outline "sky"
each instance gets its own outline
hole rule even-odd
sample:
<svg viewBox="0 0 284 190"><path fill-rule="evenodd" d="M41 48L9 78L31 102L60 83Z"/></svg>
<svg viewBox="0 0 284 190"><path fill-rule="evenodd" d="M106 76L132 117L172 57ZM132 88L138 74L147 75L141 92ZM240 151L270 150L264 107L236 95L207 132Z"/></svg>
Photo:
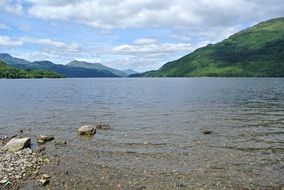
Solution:
<svg viewBox="0 0 284 190"><path fill-rule="evenodd" d="M73 60L85 61L93 63L98 62L117 69L133 69L140 72L157 69L167 62L177 59L205 45L218 42L241 30L253 25L259 22L273 18L284 16L284 0L0 0L0 52L31 61L49 60L57 64L66 64Z"/></svg>

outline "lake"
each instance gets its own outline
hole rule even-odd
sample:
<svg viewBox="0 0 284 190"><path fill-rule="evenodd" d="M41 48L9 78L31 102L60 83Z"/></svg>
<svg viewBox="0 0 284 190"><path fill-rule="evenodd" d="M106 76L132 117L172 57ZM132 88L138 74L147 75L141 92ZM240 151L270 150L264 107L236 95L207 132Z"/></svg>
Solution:
<svg viewBox="0 0 284 190"><path fill-rule="evenodd" d="M56 177L65 177L59 173L69 167L70 178L68 182L72 188L79 188L78 183L84 179L85 188L92 188L91 184L100 185L111 188L119 184L125 188L131 181L131 187L155 189L174 189L203 188L207 189L232 188L279 188L284 186L284 78L120 78L94 79L57 79L23 80L0 80L0 136L18 134L21 129L25 134L34 137L40 134L50 134L67 141L69 146L59 150L54 148L49 154L60 154L67 162L59 163L60 167L47 168ZM76 129L85 124L94 124L104 122L111 126L111 130L99 131L93 138L84 139L76 135ZM211 130L211 134L204 134L203 130ZM60 188L62 184L53 183L55 187ZM100 179L93 179L98 174Z"/></svg>

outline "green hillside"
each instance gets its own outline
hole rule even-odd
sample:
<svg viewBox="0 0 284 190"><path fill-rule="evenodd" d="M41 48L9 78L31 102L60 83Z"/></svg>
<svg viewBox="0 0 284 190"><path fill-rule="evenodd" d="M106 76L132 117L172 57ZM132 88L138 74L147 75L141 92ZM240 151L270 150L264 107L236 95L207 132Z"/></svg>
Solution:
<svg viewBox="0 0 284 190"><path fill-rule="evenodd" d="M25 70L16 68L5 63L0 61L0 78L38 78L59 78L62 77L58 74L53 72L46 71L32 70Z"/></svg>
<svg viewBox="0 0 284 190"><path fill-rule="evenodd" d="M199 49L175 61L169 62L156 71L147 72L142 75L137 76L154 77L200 77L204 76L215 77L284 77L284 17L281 18L274 19L264 22L262 22L252 27L235 34L221 42L213 45L211 44Z"/></svg>

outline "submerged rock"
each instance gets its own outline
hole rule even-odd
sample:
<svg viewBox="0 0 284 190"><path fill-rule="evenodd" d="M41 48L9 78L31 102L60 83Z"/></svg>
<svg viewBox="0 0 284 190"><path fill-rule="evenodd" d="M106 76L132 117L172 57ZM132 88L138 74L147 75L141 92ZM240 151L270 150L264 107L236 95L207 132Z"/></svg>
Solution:
<svg viewBox="0 0 284 190"><path fill-rule="evenodd" d="M49 136L41 135L37 138L37 142L40 144L42 144L48 141L50 141L54 140L54 136Z"/></svg>
<svg viewBox="0 0 284 190"><path fill-rule="evenodd" d="M67 142L62 140L58 140L54 142L54 145L57 147L62 147L67 145Z"/></svg>
<svg viewBox="0 0 284 190"><path fill-rule="evenodd" d="M110 129L110 125L104 123L100 123L96 125L96 129L103 130L105 130Z"/></svg>
<svg viewBox="0 0 284 190"><path fill-rule="evenodd" d="M26 148L30 147L31 143L31 139L28 137L26 138L13 138L6 144L5 148L12 152L18 151L23 149Z"/></svg>
<svg viewBox="0 0 284 190"><path fill-rule="evenodd" d="M44 151L45 149L45 147L44 146L40 146L35 150L35 152L39 153Z"/></svg>
<svg viewBox="0 0 284 190"><path fill-rule="evenodd" d="M96 130L94 126L90 125L85 125L81 127L77 130L79 135L94 135L96 132Z"/></svg>
<svg viewBox="0 0 284 190"><path fill-rule="evenodd" d="M209 130L203 130L202 133L208 135L208 134L212 134L213 131Z"/></svg>

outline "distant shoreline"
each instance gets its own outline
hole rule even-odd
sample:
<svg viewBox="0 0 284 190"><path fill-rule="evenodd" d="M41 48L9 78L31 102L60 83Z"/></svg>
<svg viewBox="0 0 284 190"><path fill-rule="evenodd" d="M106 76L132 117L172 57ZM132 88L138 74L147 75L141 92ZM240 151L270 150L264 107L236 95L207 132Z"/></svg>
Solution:
<svg viewBox="0 0 284 190"><path fill-rule="evenodd" d="M21 79L27 80L34 79L38 80L47 79L200 79L213 78L211 79L217 78L221 78L228 79L232 78L249 79L271 79L276 78L274 79L284 78L284 77L64 77L60 78L0 78L0 80L17 80Z"/></svg>

